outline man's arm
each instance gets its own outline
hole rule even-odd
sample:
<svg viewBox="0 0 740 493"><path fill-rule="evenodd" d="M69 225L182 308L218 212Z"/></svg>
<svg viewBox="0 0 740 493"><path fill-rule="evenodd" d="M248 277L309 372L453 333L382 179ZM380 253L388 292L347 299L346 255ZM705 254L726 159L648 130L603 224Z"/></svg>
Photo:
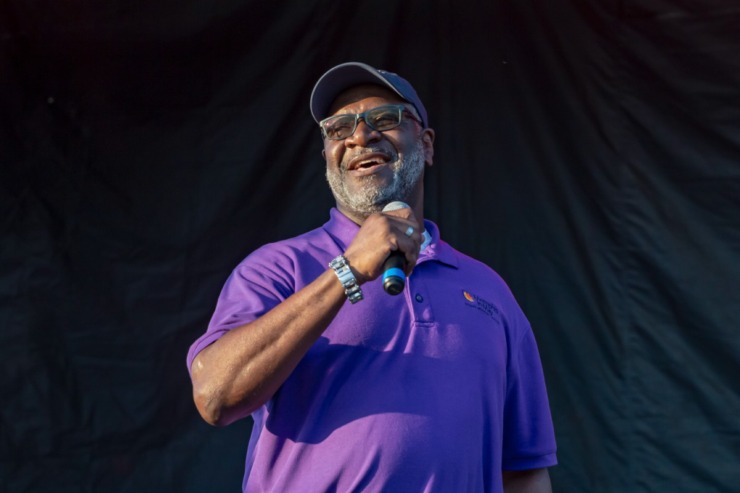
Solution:
<svg viewBox="0 0 740 493"><path fill-rule="evenodd" d="M263 316L249 323L231 330L198 354L193 361L191 369L194 401L202 417L212 425L226 425L251 413L267 402L292 372L306 353L332 321L346 300L344 290L332 269L327 269L314 281L288 298ZM405 252L409 271L416 264L421 238L417 223L410 208L372 216L366 220L352 243L344 254L360 285L377 278L381 274L383 262L392 250L398 249ZM417 231L410 237L403 234L411 224Z"/></svg>
<svg viewBox="0 0 740 493"><path fill-rule="evenodd" d="M504 491L506 493L552 493L552 491L548 469L542 468L540 469L535 469L519 471L502 471Z"/></svg>

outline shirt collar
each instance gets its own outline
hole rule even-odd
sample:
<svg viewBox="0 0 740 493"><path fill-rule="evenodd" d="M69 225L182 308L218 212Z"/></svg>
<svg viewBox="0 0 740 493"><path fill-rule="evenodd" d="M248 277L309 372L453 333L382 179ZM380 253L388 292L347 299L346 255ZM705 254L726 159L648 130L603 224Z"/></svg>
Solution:
<svg viewBox="0 0 740 493"><path fill-rule="evenodd" d="M427 261L437 261L458 269L458 260L454 249L441 239L438 226L433 222L429 220L425 220L425 228L431 239L426 248L421 251L418 264ZM323 225L323 229L332 237L342 251L346 250L349 245L356 235L359 230L359 226L335 208L330 209L330 218L328 222Z"/></svg>

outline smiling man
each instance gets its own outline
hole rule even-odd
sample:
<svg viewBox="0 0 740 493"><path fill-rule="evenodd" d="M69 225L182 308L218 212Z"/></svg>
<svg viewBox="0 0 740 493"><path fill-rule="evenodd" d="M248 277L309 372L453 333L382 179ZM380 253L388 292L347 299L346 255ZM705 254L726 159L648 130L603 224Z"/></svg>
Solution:
<svg viewBox="0 0 740 493"><path fill-rule="evenodd" d="M338 96L329 111L332 116L320 122L325 141L324 157L327 161L327 178L341 212L359 223L372 213L381 211L384 205L394 200L404 199L413 202L417 212L421 211L423 198L422 189L425 163L432 164L434 132L428 128L415 131L392 131L396 126L385 130L386 138L377 139L381 132L369 126L394 125L398 122L407 127L415 127L414 123L421 125L421 121L414 107L387 89L374 85L361 85L345 91ZM357 125L364 127L357 131Z"/></svg>
<svg viewBox="0 0 740 493"><path fill-rule="evenodd" d="M538 352L530 326L504 282L490 268L458 252L442 240L436 224L423 218L423 174L433 162L434 131L428 126L427 111L410 83L396 74L353 62L329 69L315 85L309 107L322 132L327 179L337 203L325 225L300 236L262 247L242 261L227 280L206 333L191 346L188 356L196 406L206 422L220 426L251 415L255 421L246 459L243 491L309 492L342 491L463 492L551 492L547 468L556 463L554 436ZM403 258L401 277L407 276L400 294L394 296L384 290L382 277L387 260L395 255ZM397 200L408 206L385 207Z"/></svg>

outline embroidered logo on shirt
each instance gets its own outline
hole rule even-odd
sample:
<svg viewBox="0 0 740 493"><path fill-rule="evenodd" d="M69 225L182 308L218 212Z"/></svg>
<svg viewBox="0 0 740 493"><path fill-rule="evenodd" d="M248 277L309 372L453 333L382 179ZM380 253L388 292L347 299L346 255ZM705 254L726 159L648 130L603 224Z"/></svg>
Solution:
<svg viewBox="0 0 740 493"><path fill-rule="evenodd" d="M476 308L494 319L498 319L500 314L498 309L495 305L488 301L478 296L467 291L463 290L462 292L463 296L467 302L466 305L472 307Z"/></svg>

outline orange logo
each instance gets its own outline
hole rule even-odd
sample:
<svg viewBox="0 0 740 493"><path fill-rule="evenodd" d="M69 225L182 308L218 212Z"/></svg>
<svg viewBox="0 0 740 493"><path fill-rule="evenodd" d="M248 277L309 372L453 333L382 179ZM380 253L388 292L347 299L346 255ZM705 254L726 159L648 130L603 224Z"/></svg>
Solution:
<svg viewBox="0 0 740 493"><path fill-rule="evenodd" d="M463 294L467 301L471 302L475 302L475 298L471 294L466 291L463 291Z"/></svg>

